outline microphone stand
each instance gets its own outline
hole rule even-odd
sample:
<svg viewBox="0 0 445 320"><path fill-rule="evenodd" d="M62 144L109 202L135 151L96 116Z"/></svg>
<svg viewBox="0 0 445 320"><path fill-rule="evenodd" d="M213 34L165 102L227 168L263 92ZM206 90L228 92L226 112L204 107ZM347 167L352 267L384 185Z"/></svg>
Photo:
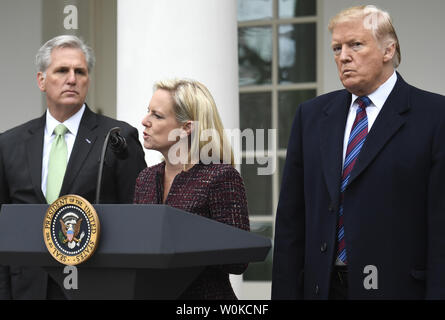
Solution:
<svg viewBox="0 0 445 320"><path fill-rule="evenodd" d="M117 127L111 129L110 130L106 136L103 146L101 155L100 159L98 175L97 181L96 194L95 204L99 204L100 202L100 197L102 181L103 170L105 158L105 156L109 142L111 135L115 135L119 136L119 135L121 128ZM123 137L119 137L121 138L123 142L121 143L125 144L125 140Z"/></svg>

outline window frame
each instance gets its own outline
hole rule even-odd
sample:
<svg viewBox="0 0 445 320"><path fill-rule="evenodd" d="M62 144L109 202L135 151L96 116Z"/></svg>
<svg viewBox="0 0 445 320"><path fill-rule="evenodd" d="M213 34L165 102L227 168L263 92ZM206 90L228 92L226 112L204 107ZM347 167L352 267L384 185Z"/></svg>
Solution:
<svg viewBox="0 0 445 320"><path fill-rule="evenodd" d="M271 118L272 116L271 128L279 130L279 93L287 91L314 90L318 96L322 90L322 83L321 78L322 74L323 44L324 35L322 10L323 6L323 0L316 0L316 15L290 18L279 18L279 0L273 0L273 15L272 19L255 20L238 22L238 29L249 27L272 27L272 73L271 84L263 85L249 85L239 86L239 95L257 93L271 93ZM312 82L285 84L279 84L279 27L282 25L304 24L305 23L315 23L316 29L315 39L316 49L316 81ZM276 170L272 178L272 211L270 215L250 215L250 219L251 223L272 224L272 238L275 234L275 223L276 209L278 204L280 189L280 177L283 169L280 165L280 160L285 160L286 156L286 148L279 148L279 134L277 134L276 139L272 144L265 138L268 143L268 155L273 156L276 164ZM243 279L243 285L254 285L260 283L270 286L271 280L261 281ZM255 151L249 151L241 150L241 156L244 162L249 158L255 158Z"/></svg>

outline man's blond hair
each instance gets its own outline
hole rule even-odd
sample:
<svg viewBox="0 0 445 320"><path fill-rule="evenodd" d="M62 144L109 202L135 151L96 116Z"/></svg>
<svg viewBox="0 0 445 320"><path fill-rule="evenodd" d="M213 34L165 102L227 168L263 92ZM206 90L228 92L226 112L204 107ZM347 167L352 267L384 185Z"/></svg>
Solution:
<svg viewBox="0 0 445 320"><path fill-rule="evenodd" d="M349 21L358 19L362 19L366 29L371 30L375 38L379 43L381 47L386 49L388 46L395 45L396 51L393 60L393 65L395 69L401 64L401 51L399 41L389 13L372 5L368 5L364 6L357 6L346 9L342 11L332 18L328 27L331 34L336 25Z"/></svg>

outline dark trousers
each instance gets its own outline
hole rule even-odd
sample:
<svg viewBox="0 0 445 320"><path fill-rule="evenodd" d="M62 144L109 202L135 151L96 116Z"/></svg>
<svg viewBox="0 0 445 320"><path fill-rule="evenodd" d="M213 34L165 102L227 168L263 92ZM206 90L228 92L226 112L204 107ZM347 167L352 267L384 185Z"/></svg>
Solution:
<svg viewBox="0 0 445 320"><path fill-rule="evenodd" d="M331 278L329 297L330 300L348 300L348 272L346 266L340 267L334 266L334 269Z"/></svg>

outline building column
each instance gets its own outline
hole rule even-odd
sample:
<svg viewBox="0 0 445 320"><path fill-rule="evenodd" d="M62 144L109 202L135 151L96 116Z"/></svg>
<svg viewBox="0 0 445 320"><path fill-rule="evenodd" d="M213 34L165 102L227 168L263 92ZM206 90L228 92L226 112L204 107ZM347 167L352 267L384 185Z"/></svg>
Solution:
<svg viewBox="0 0 445 320"><path fill-rule="evenodd" d="M224 125L228 129L239 127L238 72L237 33L237 7L236 0L149 0L118 0L117 51L117 118L128 122L142 131L141 121L145 114L152 95L153 84L158 80L170 78L189 78L197 80L206 85L214 97ZM147 163L151 165L159 162L160 156L151 152L146 152Z"/></svg>

